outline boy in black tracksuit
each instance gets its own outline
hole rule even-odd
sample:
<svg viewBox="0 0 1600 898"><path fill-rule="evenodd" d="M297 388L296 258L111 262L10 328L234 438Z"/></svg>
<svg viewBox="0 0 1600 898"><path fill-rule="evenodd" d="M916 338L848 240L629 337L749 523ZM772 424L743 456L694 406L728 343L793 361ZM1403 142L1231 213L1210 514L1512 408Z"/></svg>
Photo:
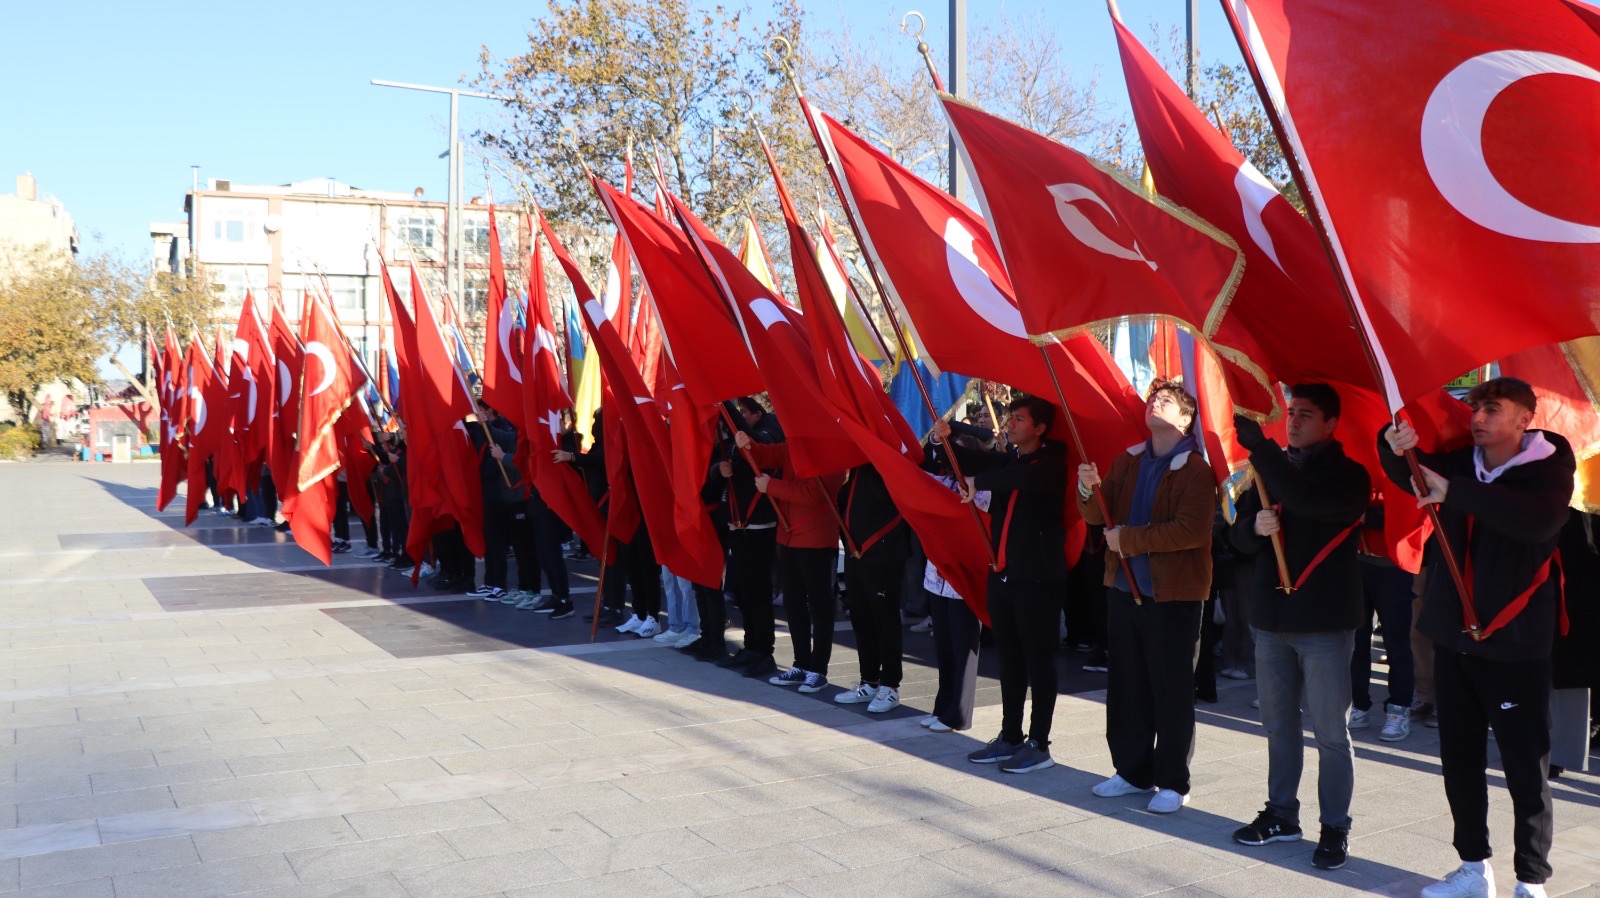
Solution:
<svg viewBox="0 0 1600 898"><path fill-rule="evenodd" d="M1038 397L1021 397L1008 405L1007 431L1014 451L976 452L957 448L957 458L967 479L964 496L969 502L976 491L990 491L991 541L997 556L997 566L988 579L988 607L1001 667L1002 730L996 738L967 757L973 763L998 763L1004 772L1023 773L1054 766L1048 748L1057 691L1057 673L1054 651L1058 641L1061 598L1067 576L1064 512L1068 479L1066 446L1046 438L1053 432L1056 408ZM1031 688L1032 712L1026 734L1023 729L1023 708ZM947 426L935 427L941 438L950 431Z"/></svg>
<svg viewBox="0 0 1600 898"><path fill-rule="evenodd" d="M903 675L903 635L900 612L906 563L911 554L910 532L878 470L869 464L851 469L837 496L836 506L845 525L846 545L854 549L845 554L843 576L851 626L856 637L860 678L855 686L834 696L839 704L867 704L867 710L882 714L899 705L898 691Z"/></svg>
<svg viewBox="0 0 1600 898"><path fill-rule="evenodd" d="M1487 822L1486 733L1492 726L1514 811L1516 896L1540 896L1551 871L1548 858L1553 836L1553 817L1548 778L1552 644L1558 628L1559 579L1552 561L1574 487L1575 457L1566 439L1552 432L1526 429L1536 409L1536 396L1526 382L1504 377L1484 382L1468 394L1475 447L1442 454L1416 453L1428 487L1422 501L1437 504L1442 530L1461 565L1481 632L1476 639L1467 632L1461 597L1448 570L1436 565L1428 577L1417 628L1434 643L1435 681L1442 772L1455 826L1453 843L1464 865L1443 881L1422 891L1425 898L1495 893ZM1417 445L1416 432L1404 422L1381 433L1379 448L1387 476L1402 488L1416 492L1403 452Z"/></svg>

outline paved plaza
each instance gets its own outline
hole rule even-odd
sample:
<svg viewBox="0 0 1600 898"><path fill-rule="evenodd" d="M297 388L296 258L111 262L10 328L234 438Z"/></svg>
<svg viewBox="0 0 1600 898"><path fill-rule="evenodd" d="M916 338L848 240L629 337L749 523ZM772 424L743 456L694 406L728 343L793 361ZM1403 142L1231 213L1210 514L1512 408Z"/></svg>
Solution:
<svg viewBox="0 0 1600 898"><path fill-rule="evenodd" d="M998 690L985 678L973 731L936 735L917 726L935 691L927 664L909 668L902 709L884 718L733 675L642 640L608 634L590 645L586 625L410 587L407 577L343 555L327 570L276 533L210 514L183 530L180 499L167 514L154 513L157 465L76 464L50 458L0 468L0 895L27 896L381 898L711 896L919 898L923 896L1407 896L1457 864L1436 757L1437 731L1418 726L1404 743L1378 743L1375 728L1357 733L1357 790L1349 865L1332 873L1313 870L1315 753L1301 791L1309 840L1254 849L1233 844L1229 834L1259 810L1265 797L1265 743L1252 709L1253 683L1223 681L1221 703L1201 706L1192 805L1171 817L1146 812L1144 798L1094 799L1088 788L1112 772L1103 735L1103 693L1081 672L1068 679L1056 716L1053 769L1015 777L964 762L964 754L999 731ZM1600 779L1572 773L1557 782L1553 894L1600 895ZM1491 817L1502 896L1511 894L1509 801L1495 772ZM843 686L856 668L845 627L830 673ZM926 658L926 637L907 634L908 652Z"/></svg>

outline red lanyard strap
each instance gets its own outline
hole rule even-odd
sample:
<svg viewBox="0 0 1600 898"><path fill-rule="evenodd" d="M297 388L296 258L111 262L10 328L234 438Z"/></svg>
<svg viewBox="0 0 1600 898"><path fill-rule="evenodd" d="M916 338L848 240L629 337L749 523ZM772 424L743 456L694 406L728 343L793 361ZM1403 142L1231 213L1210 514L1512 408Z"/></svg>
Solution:
<svg viewBox="0 0 1600 898"><path fill-rule="evenodd" d="M860 558L874 545L883 539L899 525L903 518L897 512L887 523L858 546L853 553L855 557ZM846 500L844 515L845 521L849 521L855 493L858 477L853 475L850 480L850 487ZM848 525L844 528L847 540L849 538Z"/></svg>
<svg viewBox="0 0 1600 898"><path fill-rule="evenodd" d="M1297 590L1304 586L1310 576L1332 553L1341 544L1354 532L1358 530L1364 522L1364 515L1342 531L1321 549L1299 576L1294 583L1294 589Z"/></svg>
<svg viewBox="0 0 1600 898"><path fill-rule="evenodd" d="M1006 569L1006 552L1008 541L1009 528L1011 524L1019 493L1014 491L1008 500L1006 511L999 540L998 552L995 569L996 574L1002 572Z"/></svg>
<svg viewBox="0 0 1600 898"><path fill-rule="evenodd" d="M1470 633L1476 641L1484 641L1495 632L1505 627L1525 609L1532 597L1549 579L1552 565L1560 554L1556 552L1547 558L1535 573L1531 584L1511 600L1486 627L1479 631L1472 628L1466 614L1466 602L1471 601L1470 597L1463 597L1464 620L1467 624L1466 631ZM1474 584L1472 542L1472 534L1475 522L1473 517L1467 516L1467 550L1465 554L1464 578L1468 584ZM1558 581L1560 600L1560 621L1561 633L1564 637L1570 628L1565 605L1564 574L1563 570Z"/></svg>

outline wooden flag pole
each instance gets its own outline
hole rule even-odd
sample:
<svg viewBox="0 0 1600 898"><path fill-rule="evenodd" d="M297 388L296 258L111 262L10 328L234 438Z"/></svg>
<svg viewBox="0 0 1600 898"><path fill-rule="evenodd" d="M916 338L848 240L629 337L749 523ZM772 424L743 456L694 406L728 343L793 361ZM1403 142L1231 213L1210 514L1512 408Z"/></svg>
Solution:
<svg viewBox="0 0 1600 898"><path fill-rule="evenodd" d="M1270 542L1274 553L1280 581L1278 589L1287 595L1296 591L1289 570L1283 545L1281 531L1271 535ZM1263 479L1257 473L1255 477L1255 484L1264 510L1272 510L1273 506Z"/></svg>

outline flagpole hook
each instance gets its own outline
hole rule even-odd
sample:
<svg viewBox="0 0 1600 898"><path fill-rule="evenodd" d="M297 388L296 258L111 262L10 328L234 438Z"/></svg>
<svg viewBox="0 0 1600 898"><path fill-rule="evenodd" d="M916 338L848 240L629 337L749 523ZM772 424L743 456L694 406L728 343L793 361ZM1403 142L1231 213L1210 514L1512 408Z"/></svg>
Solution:
<svg viewBox="0 0 1600 898"><path fill-rule="evenodd" d="M902 32L913 38L920 41L926 29L926 18L919 10L910 10L903 16L900 28ZM917 23L914 33L911 29L909 23L914 17Z"/></svg>
<svg viewBox="0 0 1600 898"><path fill-rule="evenodd" d="M753 109L755 102L753 95L747 90L740 90L736 95L735 108L738 114L744 118L747 123L754 124Z"/></svg>

